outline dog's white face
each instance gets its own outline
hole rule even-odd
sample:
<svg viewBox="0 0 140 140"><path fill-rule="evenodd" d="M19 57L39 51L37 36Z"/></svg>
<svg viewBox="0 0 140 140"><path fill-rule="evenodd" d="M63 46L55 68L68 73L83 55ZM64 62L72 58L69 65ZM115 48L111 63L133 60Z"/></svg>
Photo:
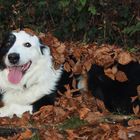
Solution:
<svg viewBox="0 0 140 140"><path fill-rule="evenodd" d="M8 79L11 83L16 84L18 84L21 80L24 75L30 68L33 64L34 66L37 61L37 60L41 54L41 50L40 46L41 46L40 42L37 36L28 34L24 31L19 31L21 32L14 32L10 33L6 39L6 40L2 47L3 47L2 54L3 52L3 57L2 59L4 63L5 67L7 67L9 71L8 75Z"/></svg>

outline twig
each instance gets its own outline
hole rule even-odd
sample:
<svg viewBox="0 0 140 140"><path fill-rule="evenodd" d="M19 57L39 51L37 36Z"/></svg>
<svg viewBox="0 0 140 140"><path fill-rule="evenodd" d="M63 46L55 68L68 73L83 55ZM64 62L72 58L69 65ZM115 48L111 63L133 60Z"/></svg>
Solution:
<svg viewBox="0 0 140 140"><path fill-rule="evenodd" d="M5 137L12 136L12 135L20 133L26 131L28 129L33 132L33 133L38 131L38 129L36 128L31 128L33 127L29 128L20 127L10 126L0 126L0 137Z"/></svg>

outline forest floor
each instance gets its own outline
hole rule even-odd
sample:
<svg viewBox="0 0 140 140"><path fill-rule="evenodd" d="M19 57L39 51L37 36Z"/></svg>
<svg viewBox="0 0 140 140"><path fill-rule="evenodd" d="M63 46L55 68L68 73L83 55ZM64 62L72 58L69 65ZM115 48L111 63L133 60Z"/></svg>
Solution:
<svg viewBox="0 0 140 140"><path fill-rule="evenodd" d="M55 105L44 106L37 112L31 115L27 112L23 114L22 119L15 116L12 118L5 117L0 119L0 140L23 140L27 139L36 140L96 140L140 140L140 128L139 107L134 109L135 114L127 115L119 114L115 114L110 112L105 108L104 104L101 100L94 98L91 94L87 89L83 90L81 94L73 97L72 95L75 89L70 89L68 85L65 86L67 90L61 97L56 100ZM138 55L134 55L129 53L128 51L124 51L120 48L115 46L106 45L102 45L102 47L97 47L96 44L89 44L89 45L77 43L61 43L54 37L52 35L44 36L44 34L39 35L42 39L52 50L52 54L54 58L54 61L56 68L61 64L65 62L64 67L66 71L72 71L73 74L82 73L89 70L92 64L95 63L102 66L106 68L105 72L110 78L125 81L126 77L124 73L121 74L121 76L116 75L117 71L108 67L116 61L121 64L127 64L131 61L139 61ZM76 62L71 59L71 55L76 58ZM75 80L73 80L73 87L75 87Z"/></svg>

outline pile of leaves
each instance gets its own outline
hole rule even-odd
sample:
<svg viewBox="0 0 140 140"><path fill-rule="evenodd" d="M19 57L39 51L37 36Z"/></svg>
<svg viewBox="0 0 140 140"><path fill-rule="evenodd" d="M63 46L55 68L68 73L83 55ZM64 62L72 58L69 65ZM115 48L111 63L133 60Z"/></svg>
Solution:
<svg viewBox="0 0 140 140"><path fill-rule="evenodd" d="M0 118L0 140L16 140L14 139L22 140L26 139L39 140L61 140L66 139L70 140L87 139L99 140L100 139L106 140L110 139L117 140L121 139L125 140L132 139L138 140L140 136L140 129L139 108L135 115L115 115L109 112L105 107L103 102L93 97L86 87L81 93L81 94L73 97L73 93L77 91L76 86L76 80L73 79L73 85L71 89L69 85L65 85L66 91L65 93L61 93L61 97L57 99L54 106L50 105L44 106L37 112L31 115L27 112L23 114L22 119L15 116L11 118L6 117ZM72 72L71 76L79 74L86 76L86 74L90 69L93 64L96 64L104 67L105 74L113 80L124 81L127 79L126 75L122 72L117 69L113 64L116 62L120 64L125 65L132 61L139 61L139 52L135 53L130 53L116 46L105 45L99 46L96 44L84 44L71 42L67 42L63 43L61 42L50 34L46 35L41 33L37 36L39 36L44 44L46 44L50 47L54 62L54 67L57 69L62 64L64 64L64 69L68 72Z"/></svg>

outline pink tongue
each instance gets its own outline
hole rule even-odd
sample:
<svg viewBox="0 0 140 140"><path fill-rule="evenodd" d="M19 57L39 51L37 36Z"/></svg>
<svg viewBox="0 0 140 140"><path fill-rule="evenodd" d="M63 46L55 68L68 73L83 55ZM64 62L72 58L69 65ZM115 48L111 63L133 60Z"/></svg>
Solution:
<svg viewBox="0 0 140 140"><path fill-rule="evenodd" d="M11 83L16 84L18 84L22 78L23 76L21 67L13 67L9 69L8 79Z"/></svg>

